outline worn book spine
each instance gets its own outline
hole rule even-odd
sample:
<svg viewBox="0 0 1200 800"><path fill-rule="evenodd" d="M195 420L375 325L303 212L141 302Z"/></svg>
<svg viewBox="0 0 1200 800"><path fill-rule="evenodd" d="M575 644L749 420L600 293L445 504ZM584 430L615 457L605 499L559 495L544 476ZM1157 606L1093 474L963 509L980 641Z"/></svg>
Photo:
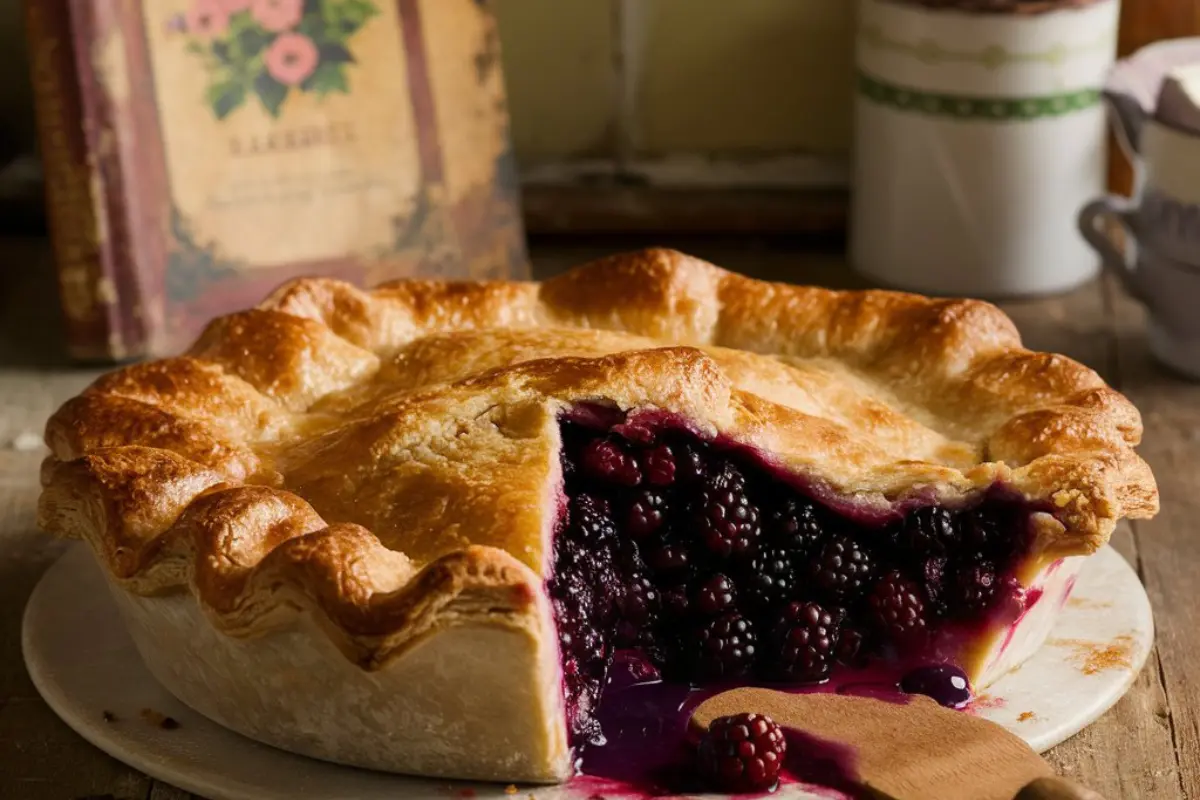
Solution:
<svg viewBox="0 0 1200 800"><path fill-rule="evenodd" d="M140 355L144 344L144 330L129 312L130 299L119 294L131 287L120 273L122 261L119 249L124 226L120 209L105 205L120 196L105 179L115 174L114 155L98 145L106 110L96 93L93 69L75 44L89 37L96 9L93 3L74 3L70 0L29 0L24 7L39 136L45 178L47 210L65 320L67 345L72 356L84 360L113 360Z"/></svg>

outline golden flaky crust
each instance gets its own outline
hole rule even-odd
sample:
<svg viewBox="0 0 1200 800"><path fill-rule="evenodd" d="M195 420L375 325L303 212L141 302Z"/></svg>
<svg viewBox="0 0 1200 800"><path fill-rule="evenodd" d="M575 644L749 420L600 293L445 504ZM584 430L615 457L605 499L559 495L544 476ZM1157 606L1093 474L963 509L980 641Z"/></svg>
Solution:
<svg viewBox="0 0 1200 800"><path fill-rule="evenodd" d="M1151 516L1158 506L1154 478L1133 449L1142 434L1138 412L1088 368L1061 356L1025 351L1009 318L987 303L875 291L843 292L754 281L673 251L651 250L601 260L544 283L397 282L366 292L335 280L303 279L280 288L257 308L215 320L186 356L127 367L102 378L50 418L40 520L46 531L88 540L117 583L141 597L190 589L218 628L239 637L288 625L297 613L309 613L349 658L371 670L444 627L479 622L529 632L546 626L541 596L548 544L559 502L558 415L573 403L603 403L628 411L666 410L767 453L784 470L808 475L818 490L860 505L885 505L910 496L955 501L999 483L1054 511L1055 523L1041 526L1040 548L1050 557L1092 552L1106 541L1118 518Z"/></svg>

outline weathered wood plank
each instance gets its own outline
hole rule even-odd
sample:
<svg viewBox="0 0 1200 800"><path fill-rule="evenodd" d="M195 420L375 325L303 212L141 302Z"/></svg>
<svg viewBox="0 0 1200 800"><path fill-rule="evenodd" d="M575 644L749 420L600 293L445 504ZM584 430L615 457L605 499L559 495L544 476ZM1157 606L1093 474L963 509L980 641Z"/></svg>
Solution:
<svg viewBox="0 0 1200 800"><path fill-rule="evenodd" d="M1167 703L1164 721L1173 737L1181 790L1184 797L1200 797L1200 685L1195 664L1200 663L1200 605L1194 592L1200 573L1200 539L1195 530L1200 511L1200 386L1175 376L1153 362L1146 344L1143 310L1112 282L1105 282L1116 324L1121 388L1142 410L1146 430L1141 452L1154 470L1160 489L1162 510L1157 519L1135 523L1133 529L1141 564L1141 573L1155 610L1161 681Z"/></svg>
<svg viewBox="0 0 1200 800"><path fill-rule="evenodd" d="M116 800L144 800L150 791L150 779L96 749L68 728L40 699L17 698L0 707L0 796L8 800L71 800L75 798L106 797L110 795Z"/></svg>
<svg viewBox="0 0 1200 800"><path fill-rule="evenodd" d="M168 784L159 781L155 781L148 797L147 800L203 800L198 796L184 791Z"/></svg>

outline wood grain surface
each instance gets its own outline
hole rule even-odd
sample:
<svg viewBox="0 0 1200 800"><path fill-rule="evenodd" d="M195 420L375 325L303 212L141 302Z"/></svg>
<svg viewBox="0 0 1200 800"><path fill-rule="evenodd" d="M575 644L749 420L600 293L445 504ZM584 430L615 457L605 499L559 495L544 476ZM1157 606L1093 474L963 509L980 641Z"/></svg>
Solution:
<svg viewBox="0 0 1200 800"><path fill-rule="evenodd" d="M1121 525L1112 542L1137 569L1148 589L1156 615L1158 645L1129 694L1095 724L1047 754L1057 771L1113 800L1121 798L1200 799L1200 670L1200 604L1194 591L1200 563L1200 538L1194 530L1200 511L1200 390L1155 366L1147 355L1141 310L1108 281L1100 281L1058 298L1004 304L1031 348L1061 352L1089 364L1132 398L1145 415L1146 435L1142 451L1157 473L1164 507L1157 520ZM20 619L27 596L62 547L36 531L34 521L40 448L25 450L27 434L39 435L47 414L93 379L97 370L75 368L63 361L48 249L43 241L0 241L0 797L4 800L186 800L192 796L149 778L100 753L62 724L39 698L25 672L20 653ZM859 285L837 253L815 254L793 244L667 239L661 241L759 278L838 286ZM535 271L541 278L594 256L649 242L607 240L534 245ZM1197 0L1160 0L1163 10L1186 4L1195 19Z"/></svg>

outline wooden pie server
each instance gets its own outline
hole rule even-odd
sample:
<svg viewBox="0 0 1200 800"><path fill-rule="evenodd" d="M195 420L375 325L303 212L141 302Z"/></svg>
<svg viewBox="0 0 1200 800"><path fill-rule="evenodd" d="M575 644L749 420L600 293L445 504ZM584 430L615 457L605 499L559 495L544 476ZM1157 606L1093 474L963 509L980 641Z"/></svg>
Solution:
<svg viewBox="0 0 1200 800"><path fill-rule="evenodd" d="M1049 765L1020 739L1001 726L966 713L944 708L928 698L897 696L896 701L831 694L799 694L744 687L709 698L695 710L690 724L701 732L717 717L748 712L766 714L789 731L788 770L804 781L883 800L1101 800L1101 796L1055 776Z"/></svg>

